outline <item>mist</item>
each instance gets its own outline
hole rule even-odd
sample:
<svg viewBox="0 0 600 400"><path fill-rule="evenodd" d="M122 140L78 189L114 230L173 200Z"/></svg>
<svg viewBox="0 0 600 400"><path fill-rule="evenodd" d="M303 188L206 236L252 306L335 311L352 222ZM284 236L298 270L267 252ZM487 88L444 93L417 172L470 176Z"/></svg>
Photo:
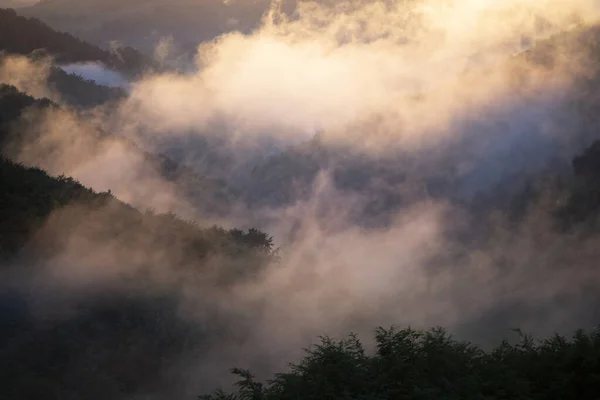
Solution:
<svg viewBox="0 0 600 400"><path fill-rule="evenodd" d="M23 56L8 55L0 53L0 80L4 83L14 86L18 89L31 95L40 98L48 98L56 101L58 94L50 89L48 85L48 78L50 73L51 61L47 59L43 59L35 62L28 58Z"/></svg>
<svg viewBox="0 0 600 400"><path fill-rule="evenodd" d="M62 65L61 69L70 74L76 74L87 80L91 80L97 83L97 84L112 87L118 87L126 89L128 86L127 80L117 72L111 70L98 63L77 63L75 64Z"/></svg>
<svg viewBox="0 0 600 400"><path fill-rule="evenodd" d="M73 229L39 275L27 278L27 285L41 285L40 293L68 293L83 299L91 293L132 290L128 283L142 270L149 282L144 293L168 294L177 300L177 316L196 327L210 326L213 316L228 334L210 336L200 355L180 354L173 368L178 378L178 395L189 397L231 383L226 371L233 366L250 367L263 377L283 368L320 334L339 336L353 330L366 338L377 325L428 327L438 324L485 346L498 341L516 327L538 335L597 325L599 299L593 288L600 282L594 271L600 250L600 236L556 231L553 220L556 192L543 189L516 221L495 203L478 215L479 195L496 196L504 183L541 180L548 173L569 174L570 160L594 137L576 138L571 129L581 118L570 106L577 78L590 72L585 46L557 46L551 50L552 66L527 61L522 52L556 33L573 32L595 23L600 14L599 4L591 0L427 1L300 3L292 18L281 12L275 1L258 29L248 34L231 32L199 45L193 71L150 75L132 83L94 63L61 67L104 85L128 87L129 96L117 105L80 112L67 108L24 117L18 129L28 130L36 140L24 140L11 154L16 160L75 178L98 191L106 191L144 211L173 212L202 226L257 227L271 234L281 253L252 278L220 284L219 272L233 266L217 258L205 261L203 278L176 271L168 265L188 265L176 250L129 249L127 243L107 234L87 235ZM236 192L225 212L215 214L202 207L206 199L185 195L177 185L146 164L142 151L164 152L170 151L200 176L219 181ZM1 66L0 78L37 97L59 98L44 84L46 70L21 61ZM313 159L306 179L300 172L265 168L253 176L251 170L294 151ZM339 172L356 165L371 176L355 189L340 186ZM425 182L441 176L451 182L434 195ZM385 195L400 200L367 213ZM62 215L49 217L47 238ZM403 177L395 181L387 175L401 168ZM255 204L246 200L254 196L269 200ZM173 398L170 391L155 398ZM132 237L143 231L133 226Z"/></svg>

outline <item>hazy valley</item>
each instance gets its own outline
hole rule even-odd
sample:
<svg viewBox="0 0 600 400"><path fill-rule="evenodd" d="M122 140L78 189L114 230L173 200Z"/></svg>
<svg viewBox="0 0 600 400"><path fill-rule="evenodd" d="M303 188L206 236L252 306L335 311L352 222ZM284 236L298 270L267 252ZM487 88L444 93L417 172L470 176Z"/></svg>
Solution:
<svg viewBox="0 0 600 400"><path fill-rule="evenodd" d="M154 0L141 2L47 0L36 4L24 2L1 3L0 24L0 305L0 380L3 398L118 399L185 399L225 388L206 399L594 399L599 388L600 225L600 5L591 0L511 0L501 4L483 0L451 0L308 2Z"/></svg>

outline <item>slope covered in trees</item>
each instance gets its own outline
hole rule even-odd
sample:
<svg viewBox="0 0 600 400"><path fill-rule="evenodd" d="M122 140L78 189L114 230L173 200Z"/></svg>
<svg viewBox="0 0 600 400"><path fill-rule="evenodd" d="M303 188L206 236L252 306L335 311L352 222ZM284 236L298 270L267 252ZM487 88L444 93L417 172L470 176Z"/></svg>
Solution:
<svg viewBox="0 0 600 400"><path fill-rule="evenodd" d="M82 108L98 106L104 104L121 100L126 97L126 92L121 88L104 86L75 74L66 72L60 68L52 67L48 80L48 85L51 90L55 90L61 96L61 101L70 106Z"/></svg>
<svg viewBox="0 0 600 400"><path fill-rule="evenodd" d="M190 265L200 262L215 252L236 258L255 252L260 257L273 255L272 241L266 234L253 230L244 233L237 230L229 231L216 228L203 230L192 223L181 220L172 214L160 215L139 212L132 207L117 200L109 193L96 193L68 177L51 178L44 171L19 165L3 157L1 161L2 183L2 253L7 256L15 256L33 239L32 235L43 227L53 233L48 236L43 235L36 238L36 243L46 243L33 246L27 257L43 248L43 253L65 250L58 247L54 248L45 244L61 244L61 235L67 236L76 230L81 235L89 235L90 242L94 236L106 238L118 238L119 246L128 251L143 251L147 249L166 249L175 245L179 263ZM56 217L54 213L60 214L60 218Z"/></svg>
<svg viewBox="0 0 600 400"><path fill-rule="evenodd" d="M0 286L0 309L2 313L0 356L3 360L0 370L3 396L10 398L48 397L66 399L116 399L146 394L177 393L180 377L175 369L182 358L198 359L207 350L211 340L228 338L228 311L219 311L219 304L212 301L216 293L240 282L253 279L274 257L272 238L260 231L225 230L220 228L200 228L171 214L161 215L140 212L107 193L96 193L68 177L51 177L42 170L24 167L1 157L0 166L0 275L14 279L17 275L19 284L13 287L6 278ZM201 301L195 301L195 311L206 314L204 323L192 322L181 314L183 287L192 288ZM63 267L71 280L78 276L89 279L84 295L56 277ZM48 287L40 287L34 280L42 275Z"/></svg>
<svg viewBox="0 0 600 400"><path fill-rule="evenodd" d="M18 91L16 87L4 84L0 84L0 145L3 149L14 141L10 136L10 132L11 124L15 122L21 117L25 110L34 108L38 110L42 110L48 107L57 106L47 99L43 99L37 100L31 96Z"/></svg>
<svg viewBox="0 0 600 400"><path fill-rule="evenodd" d="M81 41L73 36L54 31L39 21L26 19L17 15L15 11L0 8L0 65L9 66L9 74L20 75L19 71L10 70L10 62L16 57L23 56L34 65L39 64L40 74L46 74L47 68L47 80L46 84L49 90L59 95L61 102L74 107L92 107L114 101L122 100L127 94L123 88L103 86L72 73L67 73L56 64L67 64L85 62L92 62L104 64L109 68L116 68L128 77L146 71L149 67L148 62L140 55L133 54L129 59L122 57L123 49L117 49L116 53L111 53ZM24 79L34 80L42 77L28 76ZM136 52L128 49L127 53Z"/></svg>
<svg viewBox="0 0 600 400"><path fill-rule="evenodd" d="M159 70L160 68L156 62L130 47L120 47L111 52L90 44L68 33L57 32L36 18L26 18L18 15L16 11L11 9L0 9L0 49L12 54L28 55L37 50L44 49L55 58L56 62L60 64L67 64L85 62L99 62L112 69L119 71L129 77L134 77L152 70Z"/></svg>
<svg viewBox="0 0 600 400"><path fill-rule="evenodd" d="M115 399L146 394L177 393L181 385L176 369L183 358L197 359L208 350L211 341L228 337L229 311L221 310L217 300L233 285L252 280L275 259L272 237L260 231L201 227L170 213L141 212L116 198L110 192L98 193L65 176L53 177L41 169L22 165L0 155L0 275L5 278L0 286L0 309L2 313L0 355L3 360L0 373L3 396L14 398L47 396L66 399ZM26 114L34 119L46 112L59 112L61 107L46 99L35 99L8 85L0 85L0 148L6 155L19 148L20 141L34 138L36 133L25 129L19 118ZM146 153L131 144L132 151L137 151L149 166L173 181L185 181L196 195L206 195L207 181L167 158ZM206 315L200 324L196 316L193 322L180 311L187 299L181 293L192 288L194 311ZM82 286L88 286L84 294L68 283L78 276L83 279ZM35 282L39 279L45 282L41 287Z"/></svg>
<svg viewBox="0 0 600 400"><path fill-rule="evenodd" d="M222 181L201 176L191 169L161 154L152 154L142 149L134 143L115 134L111 134L98 130L92 130L92 135L89 139L100 143L104 140L120 143L129 151L132 156L142 159L140 168L146 169L174 185L178 194L195 206L200 213L206 215L221 215L229 210L234 196ZM18 153L20 148L28 143L36 143L44 133L31 128L35 126L36 118L44 118L46 108L52 106L56 110L61 110L58 105L52 103L46 99L36 99L21 92L9 85L0 84L0 152L11 157ZM30 117L21 122L20 117L26 113ZM52 151L53 147L45 148L39 151ZM40 160L41 164L49 160Z"/></svg>
<svg viewBox="0 0 600 400"><path fill-rule="evenodd" d="M124 88L104 86L74 73L69 73L53 64L45 57L40 58L38 52L28 57L15 56L4 52L0 48L0 73L4 76L0 79L0 83L18 85L23 91L28 91L30 95L45 95L50 96L59 103L76 108L88 108L117 102L126 98L126 92ZM34 71L17 71L25 64L29 64L23 68L30 68Z"/></svg>

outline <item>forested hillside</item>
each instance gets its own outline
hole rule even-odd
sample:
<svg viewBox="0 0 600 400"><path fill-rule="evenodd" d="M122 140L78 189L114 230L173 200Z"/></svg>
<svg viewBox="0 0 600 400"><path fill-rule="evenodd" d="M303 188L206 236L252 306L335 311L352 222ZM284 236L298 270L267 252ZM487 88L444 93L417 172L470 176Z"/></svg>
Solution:
<svg viewBox="0 0 600 400"><path fill-rule="evenodd" d="M11 9L0 9L0 49L6 52L15 54L28 55L36 50L44 49L55 58L56 62L60 64L67 64L91 61L103 63L107 68L114 69L130 77L134 77L147 72L159 70L157 63L130 47L118 47L112 52L90 44L75 37L69 33L57 32L41 21L34 18L29 19L18 15L16 11Z"/></svg>
<svg viewBox="0 0 600 400"><path fill-rule="evenodd" d="M186 222L177 218L174 214L158 215L151 213L142 213L116 199L109 193L96 193L68 177L52 178L41 170L16 164L2 157L2 200L3 240L2 247L4 256L16 256L42 227L53 233L45 238L43 234L35 240L50 241L41 246L33 246L27 254L27 258L39 250L47 256L61 251L61 247L53 248L45 244L63 242L61 237L70 235L75 231L82 235L92 235L87 239L93 242L93 237L118 238L119 245L128 251L141 251L145 249L158 249L162 252L167 252L170 246L176 246L180 263L191 266L214 253L224 252L227 256L240 257L246 255L245 251L256 251L257 255L269 257L273 249L271 240L266 234L253 230L246 233L235 230L201 229L192 222ZM53 214L59 214L61 218L56 218ZM54 217L56 225L51 224Z"/></svg>
<svg viewBox="0 0 600 400"><path fill-rule="evenodd" d="M151 154L125 138L99 130L92 130L92 136L86 139L101 143L105 140L120 143L133 155L142 159L143 168L146 168L169 182L173 183L181 197L190 201L200 213L207 215L221 215L227 212L232 203L232 195L222 181L201 176L186 166L160 154ZM0 150L4 155L13 156L18 154L21 148L29 143L38 143L45 133L31 128L36 125L36 118L41 119L45 118L46 107L52 106L56 110L60 110L59 106L45 99L37 99L20 92L14 87L8 85L0 84ZM39 149L46 154L46 160L40 160L40 163L51 162L50 153L55 150L53 145ZM26 113L29 117L24 120L19 119Z"/></svg>
<svg viewBox="0 0 600 400"><path fill-rule="evenodd" d="M218 287L225 288L243 280L252 279L274 257L271 237L259 231L224 230L219 228L202 229L173 215L142 213L116 199L109 193L96 193L68 177L51 177L39 169L23 167L2 157L0 161L0 249L2 273L20 276L24 279L39 274L74 263L74 267L107 269L105 275L99 271L98 279L117 279L118 285L106 292L89 293L84 297L64 291L65 300L82 311L66 320L37 320L33 304L22 308L17 304L30 301L27 293L18 288L0 287L0 303L4 318L0 351L4 361L0 370L4 396L11 398L47 396L74 399L84 397L92 399L163 390L169 385L169 367L185 352L198 352L224 328L215 321L205 330L178 317L178 289L191 285L200 290ZM206 298L205 313L215 308ZM163 280L162 275L169 275L171 280Z"/></svg>
<svg viewBox="0 0 600 400"><path fill-rule="evenodd" d="M18 16L14 10L0 9L0 44L0 70L5 69L4 78L10 81L2 83L14 83L23 79L15 69L26 60L37 69L34 76L26 76L25 81L45 80L39 83L52 93L60 97L59 102L78 108L93 107L125 99L126 91L120 87L107 87L73 73L66 73L60 65L71 65L85 62L102 64L107 68L113 68L126 76L132 77L139 73L150 72L150 65L147 60L143 60L143 56L131 49L117 49L114 54L81 41L73 36L54 31L39 21L31 20ZM125 50L131 57L121 57ZM26 86L33 83L25 82Z"/></svg>
<svg viewBox="0 0 600 400"><path fill-rule="evenodd" d="M102 399L144 393L177 392L179 380L172 370L185 354L196 359L216 337L226 337L226 323L218 323L212 316L209 328L202 328L178 314L183 302L179 293L186 288L211 291L197 296L205 298L202 313L217 313L219 307L209 300L232 285L251 280L275 258L272 239L262 232L200 227L173 214L156 214L152 211L141 212L117 199L110 193L97 193L69 177L52 177L42 170L15 163L2 155L0 161L0 274L22 282L16 287L7 284L0 287L0 304L4 317L0 354L5 361L0 371L3 393L8 398L46 396L77 399L82 397ZM0 88L0 145L3 154L17 154L24 142L40 140L27 124L49 112L59 112L61 107L46 99L36 99L18 91L15 87L2 84ZM182 185L181 196L190 195L197 200L215 193L213 183L163 156L148 154L129 142L129 149L140 154L148 166L167 179ZM98 272L93 291L82 296L70 288L45 288L32 299L27 288L39 276L66 273L71 268ZM54 310L61 314L74 307L80 311L68 318L48 319L38 317L37 300L54 303ZM226 208L226 199L219 199L213 204ZM107 134L98 131L99 139ZM227 312L220 315L225 322Z"/></svg>
<svg viewBox="0 0 600 400"><path fill-rule="evenodd" d="M59 93L63 102L69 106L82 108L102 105L124 99L127 93L122 88L102 86L93 81L84 78L73 73L68 73L60 68L53 67L48 78L48 85L50 90L54 90Z"/></svg>

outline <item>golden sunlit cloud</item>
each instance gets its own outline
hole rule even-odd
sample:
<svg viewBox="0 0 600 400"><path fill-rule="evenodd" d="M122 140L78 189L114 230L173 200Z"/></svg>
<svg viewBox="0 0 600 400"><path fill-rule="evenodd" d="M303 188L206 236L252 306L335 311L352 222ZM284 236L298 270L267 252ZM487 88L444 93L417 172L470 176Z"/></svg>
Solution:
<svg viewBox="0 0 600 400"><path fill-rule="evenodd" d="M332 6L311 2L300 3L296 14L292 19L278 13L276 7L266 16L263 25L250 35L231 33L199 46L195 75L162 75L150 77L138 83L125 110L125 118L144 121L144 128L152 130L203 130L215 119L225 120L231 129L245 135L269 133L292 139L305 138L321 129L341 139L352 136L352 126L377 117L387 136L392 136L406 145L439 137L452 122L492 101L496 101L515 90L507 59L524 48L524 43L531 43L580 24L593 22L598 15L598 6L590 0L560 1L511 0L502 2L483 0L427 0L410 2L399 1L377 2L337 2ZM538 77L531 84L546 87L549 93L559 89L560 79L551 81ZM527 70L533 75L534 68L530 65Z"/></svg>

